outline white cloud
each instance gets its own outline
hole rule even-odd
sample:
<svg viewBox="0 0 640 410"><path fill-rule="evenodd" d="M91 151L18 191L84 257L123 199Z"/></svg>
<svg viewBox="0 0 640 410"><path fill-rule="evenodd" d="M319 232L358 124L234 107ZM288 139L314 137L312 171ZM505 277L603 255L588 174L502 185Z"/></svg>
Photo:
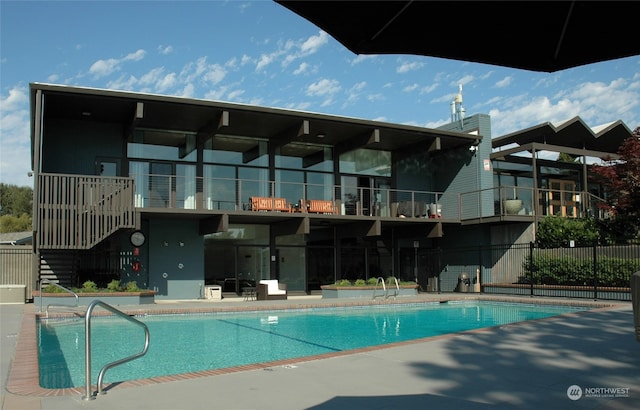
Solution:
<svg viewBox="0 0 640 410"><path fill-rule="evenodd" d="M203 76L203 80L211 83L216 84L223 80L228 72L224 68L218 64L212 64L207 67L207 71Z"/></svg>
<svg viewBox="0 0 640 410"><path fill-rule="evenodd" d="M285 44L284 48L281 48L278 52L274 53L277 57L281 54L287 54L282 62L282 66L285 67L298 59L312 55L318 52L322 47L328 43L329 35L323 31L319 31L319 35L312 36L305 40L297 41L288 40Z"/></svg>
<svg viewBox="0 0 640 410"><path fill-rule="evenodd" d="M335 80L326 79L322 79L317 82L311 84L307 87L306 94L310 96L316 96L324 98L321 104L322 108L333 103L333 99L335 94L339 92L341 88L339 81Z"/></svg>
<svg viewBox="0 0 640 410"><path fill-rule="evenodd" d="M259 72L267 66L269 65L275 60L276 56L275 54L262 54L258 60L255 70L257 72Z"/></svg>
<svg viewBox="0 0 640 410"><path fill-rule="evenodd" d="M163 55L167 55L172 53L173 51L173 47L171 46L167 46L162 45L158 46L158 52Z"/></svg>
<svg viewBox="0 0 640 410"><path fill-rule="evenodd" d="M420 94L426 94L430 93L434 91L438 88L439 85L436 83L430 85L422 87L420 90Z"/></svg>
<svg viewBox="0 0 640 410"><path fill-rule="evenodd" d="M92 64L89 69L89 73L93 74L95 79L106 76L111 74L118 69L118 65L120 64L120 60L114 59L109 59L107 60L99 60Z"/></svg>
<svg viewBox="0 0 640 410"><path fill-rule="evenodd" d="M93 63L89 69L89 73L93 75L95 79L107 76L119 70L120 70L122 64L127 61L139 61L143 59L145 55L145 51L141 49L127 55L123 58L119 59L112 58L104 60L99 60Z"/></svg>
<svg viewBox="0 0 640 410"><path fill-rule="evenodd" d="M318 35L309 37L306 41L304 41L300 47L300 52L301 50L302 55L308 55L316 53L320 48L328 43L329 36L326 32L320 31Z"/></svg>
<svg viewBox="0 0 640 410"><path fill-rule="evenodd" d="M413 84L408 85L403 88L402 91L405 92L412 92L418 89L419 87L419 85L417 83L413 83Z"/></svg>
<svg viewBox="0 0 640 410"><path fill-rule="evenodd" d="M242 102L241 96L246 92L243 90L235 90L233 91L228 93L226 98L230 101Z"/></svg>
<svg viewBox="0 0 640 410"><path fill-rule="evenodd" d="M0 182L21 186L33 186L33 180L26 174L31 171L30 160L30 124L28 86L17 85L10 89L7 96L1 95L0 100L0 152Z"/></svg>
<svg viewBox="0 0 640 410"><path fill-rule="evenodd" d="M363 62L367 60L375 59L379 55L368 55L360 54L351 60L351 65L355 65Z"/></svg>
<svg viewBox="0 0 640 410"><path fill-rule="evenodd" d="M304 62L300 64L297 69L293 71L294 76L295 75L299 75L304 73L308 71L310 66L309 65L308 63Z"/></svg>
<svg viewBox="0 0 640 410"><path fill-rule="evenodd" d="M501 80L497 82L496 82L495 86L498 88L504 88L510 85L513 81L513 77L511 76L506 76Z"/></svg>
<svg viewBox="0 0 640 410"><path fill-rule="evenodd" d="M160 78L156 82L156 90L159 92L163 92L172 88L177 85L177 77L175 73L170 73Z"/></svg>
<svg viewBox="0 0 640 410"><path fill-rule="evenodd" d="M240 65L243 66L248 64L251 63L252 59L252 58L245 54L243 54L240 61Z"/></svg>
<svg viewBox="0 0 640 410"><path fill-rule="evenodd" d="M122 60L127 61L139 61L143 59L146 53L144 50L140 49L135 52L129 54Z"/></svg>
<svg viewBox="0 0 640 410"><path fill-rule="evenodd" d="M332 95L340 91L341 87L338 82L340 81L327 79L322 79L317 82L310 84L307 88L307 95L314 96L321 96Z"/></svg>
<svg viewBox="0 0 640 410"><path fill-rule="evenodd" d="M358 101L362 92L366 87L367 84L366 81L362 81L353 85L347 92L347 97L345 103L343 104L343 108L352 104Z"/></svg>
<svg viewBox="0 0 640 410"><path fill-rule="evenodd" d="M424 66L424 63L418 62L402 62L401 65L396 68L396 72L399 73L406 73L412 71L418 70Z"/></svg>

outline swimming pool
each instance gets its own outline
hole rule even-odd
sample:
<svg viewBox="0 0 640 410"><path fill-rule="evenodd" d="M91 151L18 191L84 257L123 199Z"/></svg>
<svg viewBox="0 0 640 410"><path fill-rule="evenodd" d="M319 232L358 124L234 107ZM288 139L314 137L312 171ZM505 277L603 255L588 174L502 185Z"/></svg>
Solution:
<svg viewBox="0 0 640 410"><path fill-rule="evenodd" d="M106 383L226 368L286 359L298 358L381 345L553 316L588 309L583 307L577 307L477 301L453 301L446 303L419 303L337 308L319 308L300 310L172 315L151 315L136 317L150 328L151 341L148 353L141 358L109 370L103 379ZM85 382L84 343L84 320L50 320L38 320L40 383L42 387L53 389L84 386ZM96 382L98 373L105 364L139 352L144 344L144 335L140 328L116 317L93 317L92 322L92 383Z"/></svg>

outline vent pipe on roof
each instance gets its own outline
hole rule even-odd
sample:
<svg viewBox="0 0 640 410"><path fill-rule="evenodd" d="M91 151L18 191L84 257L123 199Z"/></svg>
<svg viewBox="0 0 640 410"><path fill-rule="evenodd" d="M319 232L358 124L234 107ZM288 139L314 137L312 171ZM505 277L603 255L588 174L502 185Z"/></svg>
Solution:
<svg viewBox="0 0 640 410"><path fill-rule="evenodd" d="M462 84L459 84L459 92L455 95L454 99L451 104L451 122L459 122L460 129L463 129L464 123L464 118L466 111L462 105L463 98L462 97Z"/></svg>

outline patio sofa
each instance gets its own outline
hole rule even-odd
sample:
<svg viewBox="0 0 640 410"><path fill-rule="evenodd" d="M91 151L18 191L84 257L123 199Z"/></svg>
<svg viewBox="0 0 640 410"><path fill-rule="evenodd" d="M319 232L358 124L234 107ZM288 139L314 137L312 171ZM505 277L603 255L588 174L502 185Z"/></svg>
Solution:
<svg viewBox="0 0 640 410"><path fill-rule="evenodd" d="M279 283L278 280L260 280L256 288L256 300L287 300L287 285L283 283Z"/></svg>

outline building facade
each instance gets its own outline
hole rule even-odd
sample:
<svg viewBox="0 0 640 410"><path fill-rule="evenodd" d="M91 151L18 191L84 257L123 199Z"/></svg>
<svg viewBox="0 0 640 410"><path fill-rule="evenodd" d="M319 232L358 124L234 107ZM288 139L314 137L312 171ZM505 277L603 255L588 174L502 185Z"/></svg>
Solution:
<svg viewBox="0 0 640 410"><path fill-rule="evenodd" d="M44 278L74 287L90 279L103 286L115 279L158 291L157 299L202 299L206 285L222 285L225 292L238 294L261 279L276 279L287 284L290 293L312 293L342 278L351 280L393 276L434 288L431 278L440 276L448 291L458 270L481 271L476 261L432 260L430 250L455 246L533 240L535 220L550 209L537 207L543 186L522 176L511 184L504 166L498 167L491 136L490 117L480 114L433 129L305 112L146 94L35 83L31 84L32 111L32 165L34 176L34 282ZM506 206L506 199L521 199L520 206ZM575 196L587 186L568 186ZM533 162L527 172L535 174L540 165ZM518 195L506 197L506 190Z"/></svg>

